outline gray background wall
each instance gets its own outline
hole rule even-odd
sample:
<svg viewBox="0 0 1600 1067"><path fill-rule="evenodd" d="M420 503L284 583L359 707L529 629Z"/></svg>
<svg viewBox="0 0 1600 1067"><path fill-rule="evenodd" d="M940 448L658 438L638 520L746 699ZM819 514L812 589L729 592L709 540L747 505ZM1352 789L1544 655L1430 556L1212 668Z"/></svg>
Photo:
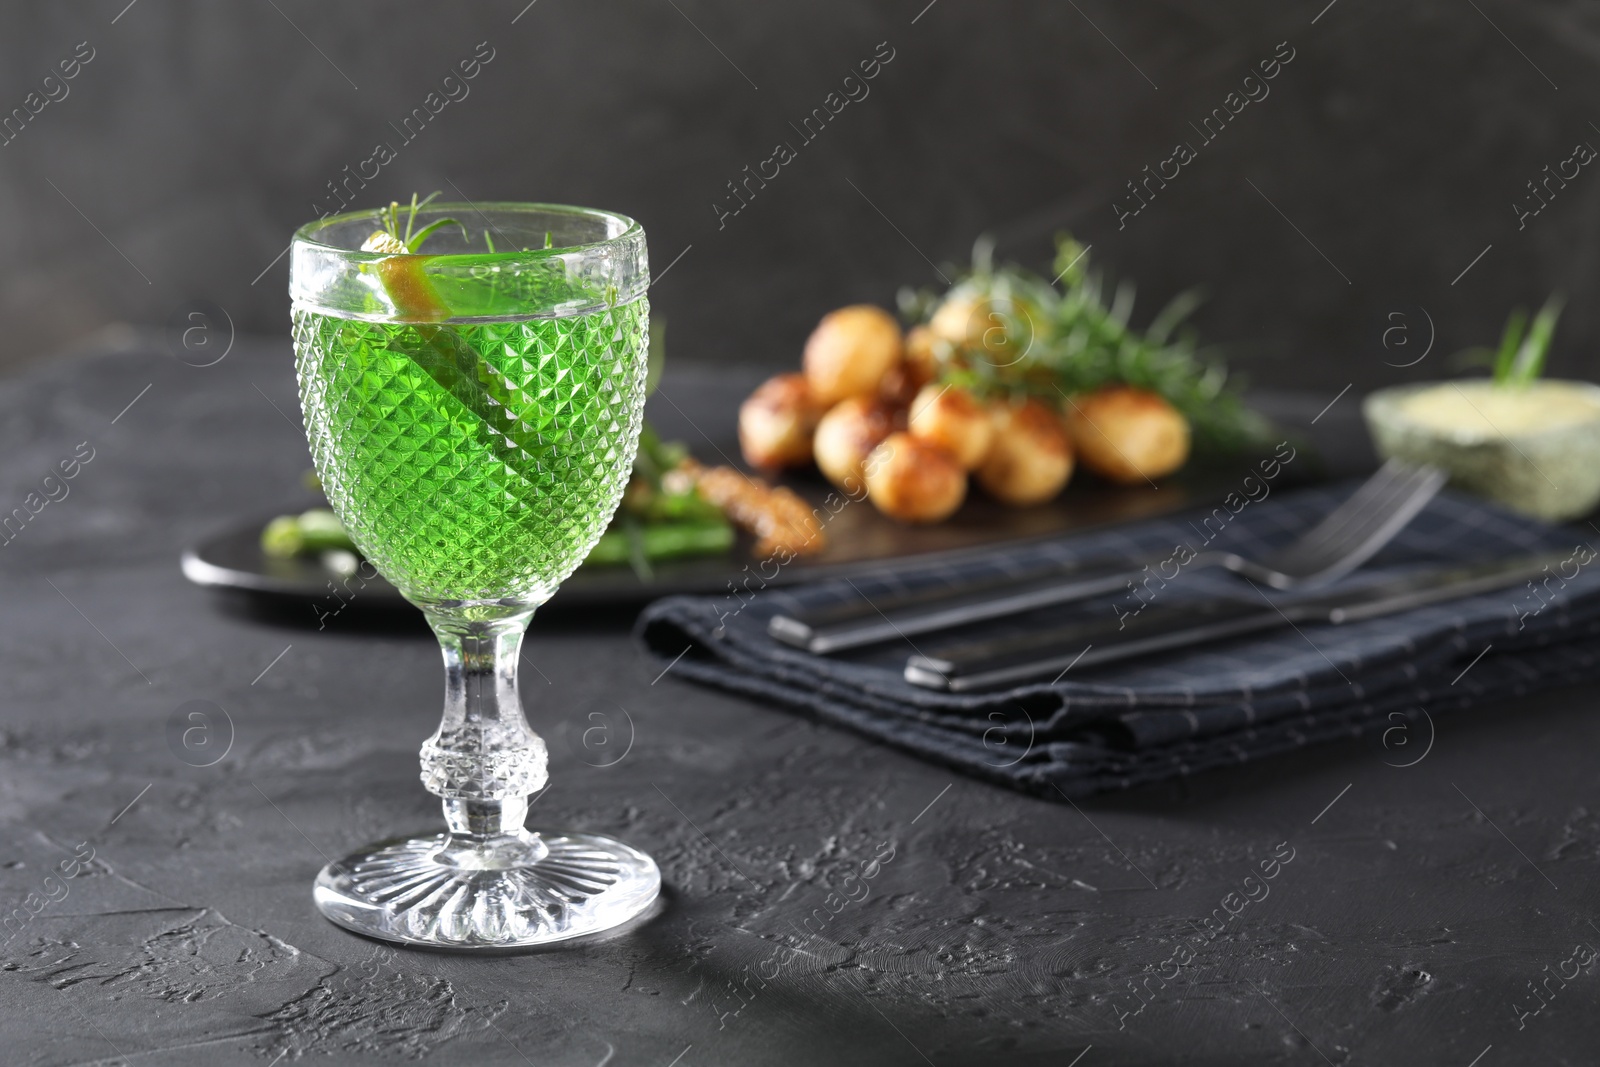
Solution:
<svg viewBox="0 0 1600 1067"><path fill-rule="evenodd" d="M614 207L645 223L657 273L684 253L652 293L678 359L789 366L814 320L833 305L862 300L890 303L898 285L935 283L934 264L964 260L980 231L997 234L1003 254L1043 268L1054 230L1072 228L1110 271L1138 280L1144 317L1174 292L1197 283L1211 294L1198 322L1258 383L1334 390L1444 373L1448 352L1493 339L1509 307L1563 288L1572 298L1554 357L1558 373L1595 376L1598 175L1589 166L1520 232L1511 202L1582 139L1599 145L1600 5L1569 0L1254 0L1028 3L1017 0L763 0L544 0L465 4L138 0L66 5L10 2L0 7L0 113L10 110L83 40L95 59L0 152L0 372L79 346L112 324L159 325L186 299L214 299L244 332L286 333L285 262L269 268L295 225L317 215L328 181L366 156L481 41L496 57L368 187L369 203L453 186L472 199L543 199ZM1143 166L1158 161L1285 39L1296 58L1143 212L1120 229L1111 203ZM729 181L767 156L883 40L896 58L744 211L720 228L713 208Z"/></svg>

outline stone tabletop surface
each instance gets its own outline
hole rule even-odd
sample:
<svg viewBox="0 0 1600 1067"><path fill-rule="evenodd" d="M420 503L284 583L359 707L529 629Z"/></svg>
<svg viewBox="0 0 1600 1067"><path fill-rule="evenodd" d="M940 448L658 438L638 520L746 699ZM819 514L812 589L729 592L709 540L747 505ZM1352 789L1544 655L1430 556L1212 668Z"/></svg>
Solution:
<svg viewBox="0 0 1600 1067"><path fill-rule="evenodd" d="M668 885L659 913L616 938L556 951L480 958L390 948L343 932L314 911L309 886L320 865L372 840L438 826L439 805L417 782L417 746L438 722L441 668L432 638L412 624L313 626L314 614L254 615L185 582L176 564L182 547L233 519L299 501L306 460L287 340L239 341L219 364L189 367L154 343L86 354L0 383L0 513L25 506L31 517L0 549L0 1060L9 1065L399 1063L552 1067L837 1064L1545 1064L1594 1063L1599 1042L1600 801L1595 770L1600 731L1591 693L1561 689L1434 720L1411 719L1386 735L1069 806L1005 792L781 710L684 684L642 657L628 636L629 613L550 613L531 628L523 686L532 722L551 741L553 786L534 804L535 823L613 833L653 854ZM668 433L727 432L729 383L682 373L668 380L686 424L658 412ZM1317 427L1355 433L1352 397Z"/></svg>

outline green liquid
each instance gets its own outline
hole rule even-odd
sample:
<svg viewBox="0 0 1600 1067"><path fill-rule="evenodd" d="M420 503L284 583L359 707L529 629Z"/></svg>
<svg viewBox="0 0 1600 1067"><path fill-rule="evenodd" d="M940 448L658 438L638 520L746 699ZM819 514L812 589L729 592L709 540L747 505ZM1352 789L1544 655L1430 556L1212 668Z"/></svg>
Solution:
<svg viewBox="0 0 1600 1067"><path fill-rule="evenodd" d="M294 334L302 402L313 459L330 502L363 553L411 600L423 602L499 600L542 601L576 568L607 526L628 479L641 425L646 369L647 301L642 300L584 315L512 322L422 325L359 321L295 309Z"/></svg>

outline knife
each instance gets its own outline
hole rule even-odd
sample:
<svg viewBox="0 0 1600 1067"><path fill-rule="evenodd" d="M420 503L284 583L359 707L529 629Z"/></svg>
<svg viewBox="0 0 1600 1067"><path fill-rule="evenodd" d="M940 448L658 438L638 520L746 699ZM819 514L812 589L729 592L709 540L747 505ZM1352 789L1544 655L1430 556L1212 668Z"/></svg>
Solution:
<svg viewBox="0 0 1600 1067"><path fill-rule="evenodd" d="M1126 558L1089 561L1069 567L1053 564L996 581L991 577L909 593L893 593L872 599L865 598L808 610L783 613L769 618L768 634L777 640L815 654L833 653L918 634L944 630L977 622L1124 590L1132 579L1138 577L1137 565Z"/></svg>
<svg viewBox="0 0 1600 1067"><path fill-rule="evenodd" d="M1195 604L1150 607L1125 626L1108 620L1075 624L1025 635L964 643L909 657L903 670L906 681L921 687L956 693L978 691L1034 679L1058 678L1071 668L1093 666L1301 623L1343 625L1504 588L1538 576L1569 557L1564 550L1489 563L1428 570L1354 590L1303 598L1280 604L1214 599Z"/></svg>

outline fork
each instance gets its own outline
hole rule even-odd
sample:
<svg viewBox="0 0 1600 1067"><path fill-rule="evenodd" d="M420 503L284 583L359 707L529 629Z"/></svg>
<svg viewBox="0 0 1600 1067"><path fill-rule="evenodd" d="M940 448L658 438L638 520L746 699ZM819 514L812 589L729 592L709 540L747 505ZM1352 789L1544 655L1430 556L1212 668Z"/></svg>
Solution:
<svg viewBox="0 0 1600 1067"><path fill-rule="evenodd" d="M1198 553L1188 566L1220 566L1234 573L1281 590L1329 583L1360 567L1404 528L1444 485L1449 475L1439 468L1391 459L1337 508L1292 543L1255 561L1232 552L1216 551Z"/></svg>
<svg viewBox="0 0 1600 1067"><path fill-rule="evenodd" d="M773 638L816 654L839 652L1119 591L1143 574L1143 569L1127 570L1125 560L1112 572L1079 577L1076 570L1065 580L1040 585L1049 575L1033 574L998 587L991 582L905 597L884 605L862 596L863 604L776 615L769 620L768 631ZM1391 459L1341 504L1293 542L1256 560L1222 549L1198 552L1184 569L1217 567L1279 590L1328 584L1362 565L1404 528L1442 488L1448 475L1439 468Z"/></svg>

